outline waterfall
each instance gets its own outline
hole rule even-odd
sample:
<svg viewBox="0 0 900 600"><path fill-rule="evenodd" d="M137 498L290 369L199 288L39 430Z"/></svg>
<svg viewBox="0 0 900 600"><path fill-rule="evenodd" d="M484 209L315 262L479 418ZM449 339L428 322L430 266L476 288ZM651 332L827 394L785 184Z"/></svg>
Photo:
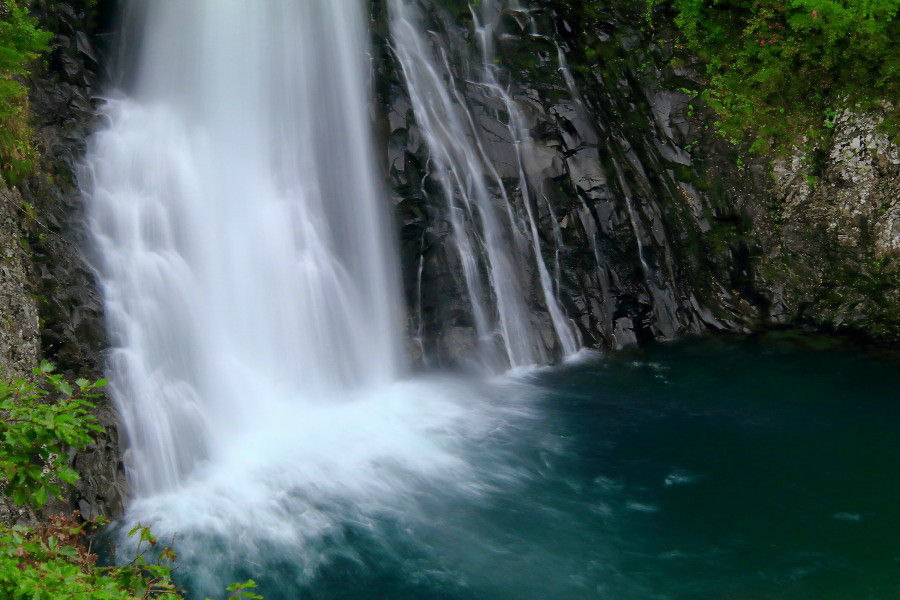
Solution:
<svg viewBox="0 0 900 600"><path fill-rule="evenodd" d="M142 0L131 4L129 31L143 31L129 89L110 98L103 111L109 125L91 141L83 177L95 258L114 347L110 357L111 391L124 422L128 440L128 459L139 496L164 491L183 483L200 463L215 462L239 434L253 428L260 416L278 412L285 403L296 408L342 400L349 391L390 384L400 371L400 304L392 233L369 138L367 38L362 3L348 1L251 3L243 0Z"/></svg>
<svg viewBox="0 0 900 600"><path fill-rule="evenodd" d="M573 329L557 299L552 278L543 257L532 190L524 166L534 158L530 154L530 136L518 105L498 80L493 47L501 6L495 1L483 2L475 32L480 52L480 69L464 74L466 83L480 88L482 94L495 99L504 107L509 123L503 124L499 114L495 115L499 127L505 128L514 147L516 176L522 206L516 206L496 165L489 159L481 127L456 85L458 75L454 73L445 49L429 41L419 6L406 0L390 0L392 46L403 73L417 123L427 143L432 169L447 203L447 211L479 338L488 349L495 336L501 338L508 364L514 367L545 363L549 360L531 313L538 309L548 312L562 355L574 354L580 347ZM533 285L539 290L543 306L536 306L530 295ZM536 271L535 284L528 273Z"/></svg>

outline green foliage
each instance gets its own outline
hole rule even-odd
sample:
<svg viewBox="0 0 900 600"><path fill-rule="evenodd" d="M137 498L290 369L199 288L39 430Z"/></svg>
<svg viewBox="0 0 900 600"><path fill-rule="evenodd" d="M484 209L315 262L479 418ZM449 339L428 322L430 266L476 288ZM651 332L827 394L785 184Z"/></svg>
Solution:
<svg viewBox="0 0 900 600"><path fill-rule="evenodd" d="M172 568L177 557L171 547L161 547L150 530L139 523L128 534L138 540L134 560L122 566L99 566L86 536L106 523L102 517L90 523L81 522L76 513L68 516L55 515L36 527L0 527L0 598L12 600L181 600L185 594L172 582ZM62 484L73 484L79 477L65 459L69 448L82 449L93 441L95 432L103 431L92 414L93 402L106 381L76 380L74 386L54 372L53 364L43 360L32 380L0 380L0 494L11 497L15 503L35 509L43 507L50 497L62 497ZM227 600L258 600L262 597L252 592L256 584L251 580L227 587Z"/></svg>
<svg viewBox="0 0 900 600"><path fill-rule="evenodd" d="M890 115L887 125L895 137L900 94L900 30L897 23L900 0L671 0L676 22L688 47L704 60L709 83L702 96L718 115L717 126L724 136L736 142L743 141L749 136L763 142L754 146L757 151L789 142L802 133L816 133L834 126L835 106L859 103L864 107L886 100L894 101L894 114Z"/></svg>
<svg viewBox="0 0 900 600"><path fill-rule="evenodd" d="M51 34L38 28L36 21L29 13L27 0L0 0L0 172L5 180L14 182L29 174L33 169L37 154L31 140L32 133L28 123L27 90L17 78L28 74L28 64L47 50Z"/></svg>
<svg viewBox="0 0 900 600"><path fill-rule="evenodd" d="M122 567L96 567L97 558L83 542L86 524L78 522L74 515L69 517L53 516L48 523L33 529L17 527L0 529L0 593L3 597L18 600L55 600L59 599L84 600L130 600L136 598L179 598L169 578L168 566L164 564L147 565L140 553L132 563Z"/></svg>
<svg viewBox="0 0 900 600"><path fill-rule="evenodd" d="M230 593L228 600L262 600L263 596L253 593L252 591L256 586L255 582L252 579L242 583L236 583L229 586L225 589Z"/></svg>
<svg viewBox="0 0 900 600"><path fill-rule="evenodd" d="M35 381L18 379L9 382L0 380L0 464L0 493L11 498L14 503L40 508L52 497L61 497L61 483L73 484L78 478L77 473L68 465L67 448L83 449L93 441L95 433L102 430L91 411L94 407L92 400L99 396L98 389L105 385L105 380L90 382L84 379L77 380L74 387L60 375L53 373L53 365L44 360L34 372Z"/></svg>
<svg viewBox="0 0 900 600"><path fill-rule="evenodd" d="M89 523L79 522L77 513L67 516L59 515L52 517L38 528L0 527L0 597L12 600L181 600L185 595L173 582L171 577L176 554L170 547L158 548L158 541L148 528L139 524L128 534L138 539L135 558L124 566L97 566L97 557L85 542L92 530L103 525L103 521ZM262 597L253 593L256 584L252 580L227 587L227 600L258 600Z"/></svg>

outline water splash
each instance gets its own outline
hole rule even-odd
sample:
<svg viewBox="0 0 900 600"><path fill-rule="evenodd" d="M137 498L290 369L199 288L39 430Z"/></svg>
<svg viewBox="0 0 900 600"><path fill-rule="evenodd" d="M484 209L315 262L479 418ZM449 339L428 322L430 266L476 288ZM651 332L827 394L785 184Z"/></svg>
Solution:
<svg viewBox="0 0 900 600"><path fill-rule="evenodd" d="M402 369L397 267L386 205L372 159L362 6L354 2L270 3L252 6L239 0L148 0L134 4L132 31L144 31L132 87L106 104L107 127L91 140L84 176L91 233L114 348L110 358L111 389L124 421L129 443L128 460L139 496L167 491L185 482L198 466L225 460L236 438L287 400L298 409L336 400L353 391L389 385Z"/></svg>

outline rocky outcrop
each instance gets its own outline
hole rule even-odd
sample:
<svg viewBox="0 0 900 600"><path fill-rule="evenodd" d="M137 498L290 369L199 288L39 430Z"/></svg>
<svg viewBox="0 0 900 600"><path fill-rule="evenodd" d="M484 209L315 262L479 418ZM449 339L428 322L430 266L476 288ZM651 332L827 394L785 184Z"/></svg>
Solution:
<svg viewBox="0 0 900 600"><path fill-rule="evenodd" d="M848 328L892 342L900 341L900 153L887 134L878 129L884 113L846 110L834 117L832 134L814 154L797 148L791 157L777 159L774 163L776 205L771 208L768 218L758 223L759 245L765 250L760 262L759 286L773 291L772 320L783 323L801 321L837 329Z"/></svg>
<svg viewBox="0 0 900 600"><path fill-rule="evenodd" d="M544 262L554 268L559 301L588 347L617 348L652 339L669 339L710 330L740 330L757 322L762 310L737 289L742 275L733 273L747 251L744 240L732 233L744 225L725 187L704 180L705 156L713 151L706 132L686 116L690 98L677 90L679 75L665 65L670 57L619 14L583 22L579 10L548 1L532 10L506 9L497 52L508 78L502 82L528 119L530 160L525 161L530 196L537 211ZM423 348L439 363L459 362L472 348L473 330L458 260L450 242L446 200L430 177L428 150L417 127L395 57L385 49L381 66L381 101L385 111L387 162L401 223L405 280L411 315L424 321L410 326L424 332ZM510 140L502 121L509 116L483 93L468 67L478 59L472 23L438 2L424 4L435 55L447 57L451 78L486 139L485 147L510 196L521 211L525 196L516 172L514 140ZM606 55L605 62L587 60L583 52L597 44ZM533 265L529 286L534 292L529 304L542 310ZM547 354L559 356L558 349L548 343Z"/></svg>
<svg viewBox="0 0 900 600"><path fill-rule="evenodd" d="M36 71L30 82L30 98L36 142L41 158L37 173L21 185L22 193L32 208L33 219L28 223L36 292L43 323L41 333L43 354L62 370L87 376L99 376L102 372L102 351L105 346L102 306L93 276L85 261L86 244L81 226L82 200L76 181L79 161L84 153L86 139L97 126L96 103L93 94L101 76L101 58L87 31L88 16L72 4L57 3L41 19L56 35L52 41L46 70Z"/></svg>
<svg viewBox="0 0 900 600"><path fill-rule="evenodd" d="M507 2L496 51L508 90L527 118L534 160L525 162L529 191L537 209L544 262L554 268L559 301L587 347L611 348L714 331L737 331L784 324L805 324L828 329L851 329L873 338L897 341L897 147L875 128L877 117L844 111L836 120L830 147L819 151L825 162L814 167L799 153L790 161L753 157L716 136L713 115L696 99L703 82L695 58L680 50L662 22L650 30L640 3L607 5L556 0L538 0L523 8ZM387 12L377 2L373 19L379 32L378 77L387 168L400 221L405 288L411 316L410 329L431 364L464 363L475 345L473 324L444 198L430 171L429 151L419 131L397 59L385 41ZM422 0L432 52L447 60L439 75L452 82L485 138L484 146L518 210L524 205L503 109L486 96L471 66L480 60L472 17L461 3ZM529 306L546 316L532 264L527 287L533 291ZM551 335L545 335L548 356L560 356Z"/></svg>
<svg viewBox="0 0 900 600"><path fill-rule="evenodd" d="M82 200L76 182L77 165L84 151L86 137L97 127L95 88L101 78L102 54L95 46L91 23L95 16L79 1L49 3L40 14L42 25L55 33L47 60L37 64L29 82L32 119L40 160L35 174L14 188L0 190L0 362L8 374L25 375L43 357L55 363L60 371L72 377L102 377L105 342L101 299L92 273L85 262L86 247L81 222ZM115 410L104 400L97 408L97 417L106 430L90 448L72 456L73 466L82 476L69 503L87 517L119 514L127 488L120 454Z"/></svg>
<svg viewBox="0 0 900 600"><path fill-rule="evenodd" d="M25 209L22 197L17 188L0 189L0 362L3 377L25 377L37 365L39 356L39 323L37 306L29 291L31 279L29 254L24 246L24 233L21 226Z"/></svg>

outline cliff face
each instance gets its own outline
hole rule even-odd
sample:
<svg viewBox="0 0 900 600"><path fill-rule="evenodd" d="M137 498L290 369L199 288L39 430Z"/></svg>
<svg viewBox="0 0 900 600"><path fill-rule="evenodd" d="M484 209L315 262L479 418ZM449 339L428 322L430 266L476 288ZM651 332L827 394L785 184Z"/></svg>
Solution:
<svg viewBox="0 0 900 600"><path fill-rule="evenodd" d="M545 263L556 269L556 292L567 316L575 323L586 347L617 348L652 339L668 339L709 330L740 330L760 320L764 309L752 294L742 293L749 275L749 249L740 234L748 225L724 179L704 176L717 142L687 115L688 98L678 90L680 75L668 65L667 50L655 44L613 9L604 20L583 21L579 9L548 2L533 10L506 10L496 50L507 79L502 82L527 119L533 160L524 161L528 189L524 195L513 157L518 140L510 139L504 126L505 112L482 93L481 84L471 76L471 64L478 62L474 24L442 3L424 3L433 55L448 57L440 75L457 87L509 195L520 213L528 200L538 215L539 235ZM417 127L403 77L393 53L385 51L381 54L382 106L386 109L387 161L401 223L407 296L415 319L421 314L425 353L439 362L460 362L474 343L463 280L447 223L447 200L430 179L428 150ZM537 311L545 310L532 263L529 304ZM584 48L596 48L601 56L589 61ZM558 348L547 347L548 354L558 356ZM421 262L421 286L416 277Z"/></svg>
<svg viewBox="0 0 900 600"><path fill-rule="evenodd" d="M762 253L759 263L757 285L770 293L773 300L772 319L777 322L803 321L834 328L850 328L889 342L900 341L900 172L900 157L897 146L878 127L884 114L845 111L835 117L833 134L827 144L819 150L819 164L810 165L807 157L798 150L791 157L775 159L773 167L775 204L767 216L756 223L755 231Z"/></svg>
<svg viewBox="0 0 900 600"><path fill-rule="evenodd" d="M459 105L474 118L472 135L480 137L516 209L524 213L526 201L537 213L544 262L556 268L555 292L586 346L608 348L711 331L739 331L776 324L808 324L828 329L849 329L883 340L896 340L898 328L897 229L897 147L874 128L877 117L846 112L837 119L830 148L818 149L825 162L813 167L799 150L793 159L751 158L714 135L713 116L694 100L701 83L693 57L682 54L661 25L650 34L637 2L611 2L601 6L559 0L532 2L528 10L509 6L503 12L495 50L510 94L526 116L529 138L511 140L504 125L509 116L485 92L472 66L480 61L477 24L463 3L424 0L423 19L439 76L460 91ZM464 362L475 342L462 270L448 222L447 198L436 186L430 156L409 101L409 90L395 52L384 43L388 11L378 3L374 15L381 44L378 64L387 164L402 229L403 261L412 332L419 332L426 358L438 363ZM516 144L532 144L535 160L525 161L527 194L514 168ZM547 312L531 264L529 304L536 313ZM545 331L548 355L560 354ZM547 318L535 323L548 329Z"/></svg>
<svg viewBox="0 0 900 600"><path fill-rule="evenodd" d="M37 306L29 292L30 272L30 256L23 246L24 234L22 227L23 198L16 188L0 189L0 362L5 377L22 377L27 375L38 362L39 352L39 324Z"/></svg>
<svg viewBox="0 0 900 600"><path fill-rule="evenodd" d="M74 377L101 377L106 340L100 295L94 278L85 260L86 245L80 224L83 200L76 184L78 163L84 151L86 139L98 124L95 112L98 100L93 97L102 78L101 54L94 45L94 30L84 6L80 3L54 2L40 14L43 26L55 33L47 60L37 65L29 83L32 124L41 158L36 173L15 188L0 190L0 274L0 324L0 360L6 374L27 375L42 357L54 362L60 371ZM116 514L121 511L126 485L119 448L116 411L107 402L98 406L98 418L106 430L93 445L73 458L73 465L82 476L69 502L88 519L98 514Z"/></svg>

